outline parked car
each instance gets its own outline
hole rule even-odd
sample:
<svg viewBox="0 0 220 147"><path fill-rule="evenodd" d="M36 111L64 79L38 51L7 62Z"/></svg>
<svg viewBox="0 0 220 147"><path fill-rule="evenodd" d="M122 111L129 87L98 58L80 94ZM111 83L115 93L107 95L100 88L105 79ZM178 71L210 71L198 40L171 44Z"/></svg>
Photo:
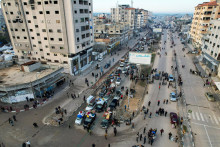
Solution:
<svg viewBox="0 0 220 147"><path fill-rule="evenodd" d="M170 101L176 102L177 100L177 96L175 92L171 92L170 95Z"/></svg>
<svg viewBox="0 0 220 147"><path fill-rule="evenodd" d="M97 102L96 103L96 112L102 112L104 109L106 103L105 102L103 99L99 98Z"/></svg>
<svg viewBox="0 0 220 147"><path fill-rule="evenodd" d="M173 75L169 75L169 82L173 82L174 80L174 79Z"/></svg>
<svg viewBox="0 0 220 147"><path fill-rule="evenodd" d="M116 81L116 85L119 86L121 82L121 78L118 77Z"/></svg>
<svg viewBox="0 0 220 147"><path fill-rule="evenodd" d="M171 124L177 124L178 126L178 115L176 113L172 112L170 112L170 116Z"/></svg>
<svg viewBox="0 0 220 147"><path fill-rule="evenodd" d="M88 115L87 113L85 120L84 119L84 124L83 125L84 129L89 127L90 126L91 126L94 121L96 117L96 114L94 113L89 113Z"/></svg>
<svg viewBox="0 0 220 147"><path fill-rule="evenodd" d="M104 67L106 69L110 67L110 63L106 63Z"/></svg>
<svg viewBox="0 0 220 147"><path fill-rule="evenodd" d="M85 115L85 111L80 111L78 115L77 116L76 121L75 119L75 124L80 125L81 125Z"/></svg>
<svg viewBox="0 0 220 147"><path fill-rule="evenodd" d="M115 109L117 105L118 100L117 99L113 99L109 106L111 111Z"/></svg>
<svg viewBox="0 0 220 147"><path fill-rule="evenodd" d="M87 104L88 104L85 110L88 111L90 111L94 109L96 105L96 101L95 97L91 95L91 97L90 95L87 99Z"/></svg>
<svg viewBox="0 0 220 147"><path fill-rule="evenodd" d="M109 95L105 95L103 98L106 103L110 100L111 96Z"/></svg>
<svg viewBox="0 0 220 147"><path fill-rule="evenodd" d="M209 93L211 92L206 92L205 95L207 97L208 101L214 102L215 100L215 99L213 95L214 94Z"/></svg>
<svg viewBox="0 0 220 147"><path fill-rule="evenodd" d="M103 57L99 57L98 60L100 63L103 59Z"/></svg>

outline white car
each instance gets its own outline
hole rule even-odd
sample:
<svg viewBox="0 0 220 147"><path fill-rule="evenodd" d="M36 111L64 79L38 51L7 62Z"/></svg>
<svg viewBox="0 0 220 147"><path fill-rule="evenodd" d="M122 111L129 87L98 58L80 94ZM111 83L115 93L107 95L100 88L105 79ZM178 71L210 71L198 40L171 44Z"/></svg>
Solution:
<svg viewBox="0 0 220 147"><path fill-rule="evenodd" d="M124 63L122 63L121 62L120 67L124 67Z"/></svg>
<svg viewBox="0 0 220 147"><path fill-rule="evenodd" d="M177 101L177 97L175 92L171 92L170 95L170 101L176 102Z"/></svg>
<svg viewBox="0 0 220 147"><path fill-rule="evenodd" d="M121 78L117 78L116 83L117 86L120 85L121 81Z"/></svg>
<svg viewBox="0 0 220 147"><path fill-rule="evenodd" d="M100 63L103 59L103 57L99 57L98 60Z"/></svg>
<svg viewBox="0 0 220 147"><path fill-rule="evenodd" d="M75 119L75 124L80 125L82 124L83 119L85 115L85 111L80 111L78 115L77 116L76 121Z"/></svg>
<svg viewBox="0 0 220 147"><path fill-rule="evenodd" d="M96 104L92 105L88 105L85 110L88 112L92 110L96 107Z"/></svg>

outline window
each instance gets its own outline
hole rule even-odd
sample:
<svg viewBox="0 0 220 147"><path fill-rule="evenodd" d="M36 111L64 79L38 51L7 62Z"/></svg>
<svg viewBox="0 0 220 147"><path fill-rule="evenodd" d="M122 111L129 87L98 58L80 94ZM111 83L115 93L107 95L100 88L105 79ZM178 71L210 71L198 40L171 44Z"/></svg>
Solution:
<svg viewBox="0 0 220 147"><path fill-rule="evenodd" d="M40 5L41 5L41 2L38 1L37 4Z"/></svg>
<svg viewBox="0 0 220 147"><path fill-rule="evenodd" d="M39 11L39 14L43 14L43 11Z"/></svg>
<svg viewBox="0 0 220 147"><path fill-rule="evenodd" d="M46 29L42 29L42 32L46 32Z"/></svg>
<svg viewBox="0 0 220 147"><path fill-rule="evenodd" d="M54 56L57 56L57 54L54 54Z"/></svg>
<svg viewBox="0 0 220 147"><path fill-rule="evenodd" d="M24 2L23 5L27 5L27 2Z"/></svg>
<svg viewBox="0 0 220 147"><path fill-rule="evenodd" d="M24 39L27 39L27 37L24 37Z"/></svg>
<svg viewBox="0 0 220 147"><path fill-rule="evenodd" d="M34 40L36 38L32 37L30 38Z"/></svg>
<svg viewBox="0 0 220 147"><path fill-rule="evenodd" d="M35 28L38 28L38 25L35 25Z"/></svg>
<svg viewBox="0 0 220 147"><path fill-rule="evenodd" d="M52 33L54 31L51 29L49 29L49 32Z"/></svg>
<svg viewBox="0 0 220 147"><path fill-rule="evenodd" d="M77 49L79 49L79 46L77 46Z"/></svg>
<svg viewBox="0 0 220 147"><path fill-rule="evenodd" d="M74 14L77 14L77 10L73 11L76 13Z"/></svg>
<svg viewBox="0 0 220 147"><path fill-rule="evenodd" d="M11 15L13 15L13 12L10 12Z"/></svg>
<svg viewBox="0 0 220 147"><path fill-rule="evenodd" d="M77 38L77 42L79 42L80 41L78 36Z"/></svg>
<svg viewBox="0 0 220 147"><path fill-rule="evenodd" d="M215 38L218 38L218 35L216 35Z"/></svg>
<svg viewBox="0 0 220 147"><path fill-rule="evenodd" d="M30 32L33 32L33 29L30 29Z"/></svg>
<svg viewBox="0 0 220 147"><path fill-rule="evenodd" d="M60 23L60 20L56 20L56 23Z"/></svg>
<svg viewBox="0 0 220 147"><path fill-rule="evenodd" d="M55 49L55 46L51 46L52 49Z"/></svg>
<svg viewBox="0 0 220 147"><path fill-rule="evenodd" d="M85 34L83 34L82 37L83 40L85 38Z"/></svg>
<svg viewBox="0 0 220 147"><path fill-rule="evenodd" d="M54 60L54 62L59 63L59 60Z"/></svg>
<svg viewBox="0 0 220 147"><path fill-rule="evenodd" d="M36 47L36 45L33 45L33 47Z"/></svg>
<svg viewBox="0 0 220 147"><path fill-rule="evenodd" d="M18 37L17 35L17 39L20 39L19 35Z"/></svg>
<svg viewBox="0 0 220 147"><path fill-rule="evenodd" d="M76 29L76 32L79 32L79 29Z"/></svg>
<svg viewBox="0 0 220 147"><path fill-rule="evenodd" d="M59 41L62 41L62 38L59 38Z"/></svg>
<svg viewBox="0 0 220 147"><path fill-rule="evenodd" d="M22 29L22 32L25 32L25 29Z"/></svg>
<svg viewBox="0 0 220 147"><path fill-rule="evenodd" d="M42 59L44 59L44 56L41 56Z"/></svg>
<svg viewBox="0 0 220 147"><path fill-rule="evenodd" d="M55 14L59 14L59 11L55 11Z"/></svg>
<svg viewBox="0 0 220 147"><path fill-rule="evenodd" d="M78 20L75 20L75 23L78 23Z"/></svg>
<svg viewBox="0 0 220 147"><path fill-rule="evenodd" d="M54 38L50 38L51 41L54 41Z"/></svg>
<svg viewBox="0 0 220 147"><path fill-rule="evenodd" d="M64 47L60 47L60 49L64 49Z"/></svg>
<svg viewBox="0 0 220 147"><path fill-rule="evenodd" d="M48 1L45 1L44 4L48 4Z"/></svg>
<svg viewBox="0 0 220 147"><path fill-rule="evenodd" d="M68 64L68 62L67 61L63 61L64 64Z"/></svg>
<svg viewBox="0 0 220 147"><path fill-rule="evenodd" d="M81 17L80 22L84 22L84 18L82 18Z"/></svg>
<svg viewBox="0 0 220 147"><path fill-rule="evenodd" d="M13 31L12 27L10 30Z"/></svg>
<svg viewBox="0 0 220 147"><path fill-rule="evenodd" d="M8 3L8 6L11 6L11 3Z"/></svg>
<svg viewBox="0 0 220 147"><path fill-rule="evenodd" d="M50 14L50 11L46 11L46 14Z"/></svg>
<svg viewBox="0 0 220 147"><path fill-rule="evenodd" d="M38 41L38 44L41 44L41 41Z"/></svg>
<svg viewBox="0 0 220 147"><path fill-rule="evenodd" d="M54 1L54 4L58 4L58 1Z"/></svg>
<svg viewBox="0 0 220 147"><path fill-rule="evenodd" d="M60 33L62 32L61 29L57 29L57 32Z"/></svg>
<svg viewBox="0 0 220 147"><path fill-rule="evenodd" d="M18 31L18 29L15 29L15 31Z"/></svg>
<svg viewBox="0 0 220 147"><path fill-rule="evenodd" d="M43 51L43 49L40 49L40 51Z"/></svg>
<svg viewBox="0 0 220 147"><path fill-rule="evenodd" d="M45 45L45 48L48 48L48 45Z"/></svg>
<svg viewBox="0 0 220 147"><path fill-rule="evenodd" d="M13 37L14 40L15 38L15 36L11 36Z"/></svg>
<svg viewBox="0 0 220 147"><path fill-rule="evenodd" d="M37 36L40 36L40 33L37 33Z"/></svg>
<svg viewBox="0 0 220 147"><path fill-rule="evenodd" d="M74 4L76 4L76 1L74 1Z"/></svg>
<svg viewBox="0 0 220 147"><path fill-rule="evenodd" d="M50 56L50 53L47 53L48 56Z"/></svg>
<svg viewBox="0 0 220 147"><path fill-rule="evenodd" d="M47 37L44 37L44 40L47 40Z"/></svg>
<svg viewBox="0 0 220 147"><path fill-rule="evenodd" d="M8 23L11 23L11 20L8 20Z"/></svg>
<svg viewBox="0 0 220 147"><path fill-rule="evenodd" d="M35 16L33 16L33 19L37 19L37 17Z"/></svg>
<svg viewBox="0 0 220 147"><path fill-rule="evenodd" d="M88 33L87 32L86 37L89 37L90 35L90 33Z"/></svg>
<svg viewBox="0 0 220 147"><path fill-rule="evenodd" d="M31 20L28 20L28 23L31 23Z"/></svg>
<svg viewBox="0 0 220 147"><path fill-rule="evenodd" d="M30 12L26 11L26 15L30 14L28 13Z"/></svg>

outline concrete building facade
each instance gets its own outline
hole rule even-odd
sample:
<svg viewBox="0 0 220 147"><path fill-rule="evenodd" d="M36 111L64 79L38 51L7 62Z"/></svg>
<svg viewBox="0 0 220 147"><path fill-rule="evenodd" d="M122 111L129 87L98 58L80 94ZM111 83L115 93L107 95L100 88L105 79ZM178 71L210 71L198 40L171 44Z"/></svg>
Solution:
<svg viewBox="0 0 220 147"><path fill-rule="evenodd" d="M219 6L218 2L216 0L212 0L209 2L205 2L196 6L195 9L192 23L191 28L190 34L191 36L193 46L200 49L202 45L202 40L203 36L207 34L207 30L210 24L210 21L213 20L214 20L220 17L220 13Z"/></svg>
<svg viewBox="0 0 220 147"><path fill-rule="evenodd" d="M1 3L4 15L13 47L16 54L20 60L26 60L43 61L49 63L53 63L65 65L66 64L69 68L69 73L73 75L84 69L89 66L89 64L91 61L93 41L94 41L93 30L93 1L91 0L20 0L2 0Z"/></svg>

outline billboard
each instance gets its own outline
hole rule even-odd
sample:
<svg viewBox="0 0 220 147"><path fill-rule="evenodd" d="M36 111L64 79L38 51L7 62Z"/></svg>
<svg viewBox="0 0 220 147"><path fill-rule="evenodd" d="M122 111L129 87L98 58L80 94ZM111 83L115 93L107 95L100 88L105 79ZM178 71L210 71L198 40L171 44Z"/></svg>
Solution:
<svg viewBox="0 0 220 147"><path fill-rule="evenodd" d="M129 61L130 63L139 64L149 65L151 62L151 54L147 53L143 53L133 52L129 52Z"/></svg>

